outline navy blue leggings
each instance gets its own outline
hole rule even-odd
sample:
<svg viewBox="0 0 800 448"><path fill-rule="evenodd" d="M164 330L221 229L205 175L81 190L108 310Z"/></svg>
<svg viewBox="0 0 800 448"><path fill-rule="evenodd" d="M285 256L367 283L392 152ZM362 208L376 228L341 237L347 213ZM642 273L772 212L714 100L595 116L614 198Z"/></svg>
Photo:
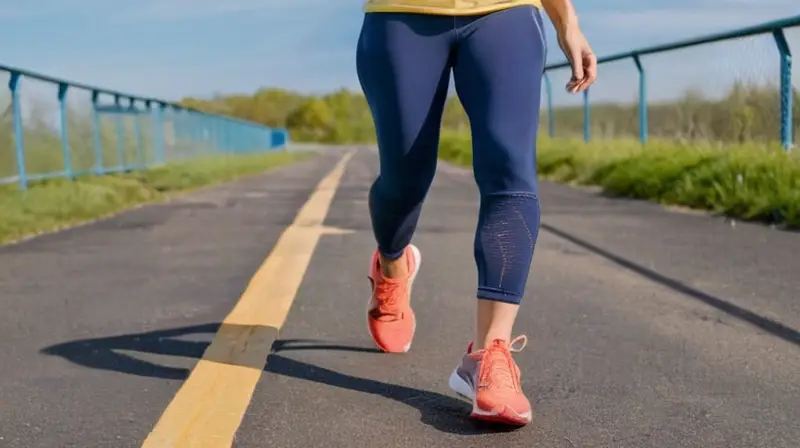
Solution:
<svg viewBox="0 0 800 448"><path fill-rule="evenodd" d="M521 6L483 15L462 17L391 13L369 13L365 15L357 50L358 75L375 122L380 158L380 173L370 190L369 204L374 232L380 253L390 259L397 259L411 240L436 170L441 121L452 69L457 93L470 121L473 146L473 168L481 199L474 249L478 273L478 298L518 304L524 293L539 227L540 211L536 173L535 145L539 121L540 93L546 50L541 14L535 7Z"/></svg>

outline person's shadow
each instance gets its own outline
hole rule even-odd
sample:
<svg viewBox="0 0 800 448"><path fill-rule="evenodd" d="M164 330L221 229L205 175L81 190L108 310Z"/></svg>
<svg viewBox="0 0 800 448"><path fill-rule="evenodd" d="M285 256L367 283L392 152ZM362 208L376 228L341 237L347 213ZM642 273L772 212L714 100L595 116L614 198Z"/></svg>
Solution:
<svg viewBox="0 0 800 448"><path fill-rule="evenodd" d="M513 430L513 428L475 421L469 418L471 403L435 392L368 379L360 378L292 359L282 353L293 351L328 350L380 354L378 349L335 344L316 340L277 340L273 343L271 353L265 361L264 370L272 373L349 390L381 396L411 406L419 411L421 422L444 432L462 435L475 435ZM207 334L211 337L219 331L234 332L241 329L222 328L220 324L205 324L194 326L101 338L70 341L44 348L41 352L48 355L59 356L71 362L89 368L113 371L132 375L183 381L189 376L190 369L162 365L138 359L120 352L129 351L201 359L210 343L177 339L186 335ZM276 331L271 328L261 327L252 331Z"/></svg>

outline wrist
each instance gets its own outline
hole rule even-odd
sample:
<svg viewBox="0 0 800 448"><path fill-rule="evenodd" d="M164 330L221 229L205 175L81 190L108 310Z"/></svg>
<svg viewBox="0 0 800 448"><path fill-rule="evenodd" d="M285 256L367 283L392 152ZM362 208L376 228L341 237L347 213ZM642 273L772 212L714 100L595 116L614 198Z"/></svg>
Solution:
<svg viewBox="0 0 800 448"><path fill-rule="evenodd" d="M550 19L557 33L562 35L577 28L578 24L577 14L571 0L541 0L543 7Z"/></svg>
<svg viewBox="0 0 800 448"><path fill-rule="evenodd" d="M563 20L558 21L553 23L556 32L559 36L563 36L575 31L579 31L580 30L578 22L577 17L573 16L574 17L568 17Z"/></svg>

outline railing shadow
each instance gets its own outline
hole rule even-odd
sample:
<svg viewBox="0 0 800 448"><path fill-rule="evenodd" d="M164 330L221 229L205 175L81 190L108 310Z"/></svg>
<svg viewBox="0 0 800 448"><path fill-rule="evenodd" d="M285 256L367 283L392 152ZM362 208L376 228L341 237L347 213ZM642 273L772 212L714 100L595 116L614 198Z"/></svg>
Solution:
<svg viewBox="0 0 800 448"><path fill-rule="evenodd" d="M691 287L677 280L673 279L625 258L608 251L572 234L543 222L540 224L543 230L570 242L604 258L616 264L684 295L713 307L779 338L796 345L800 346L800 331L763 316L725 300Z"/></svg>
<svg viewBox="0 0 800 448"><path fill-rule="evenodd" d="M277 339L272 346L272 350L265 363L264 371L271 373L339 388L378 396L410 406L420 412L420 422L440 431L460 435L476 435L514 430L510 428L475 421L468 418L471 406L468 402L432 391L353 376L290 358L284 353L294 351L342 351L387 356L373 348L344 345L309 339ZM242 329L228 328L229 324L211 323L200 325L141 333L71 341L43 348L42 353L63 358L75 364L89 368L116 372L139 376L175 380L185 380L189 375L191 369L172 367L138 359L119 351L137 352L198 359L202 358L214 361L206 350L211 343L176 339L184 336L205 334L211 337L218 332L240 333ZM250 332L264 331L263 327ZM230 358L220 362L231 363Z"/></svg>

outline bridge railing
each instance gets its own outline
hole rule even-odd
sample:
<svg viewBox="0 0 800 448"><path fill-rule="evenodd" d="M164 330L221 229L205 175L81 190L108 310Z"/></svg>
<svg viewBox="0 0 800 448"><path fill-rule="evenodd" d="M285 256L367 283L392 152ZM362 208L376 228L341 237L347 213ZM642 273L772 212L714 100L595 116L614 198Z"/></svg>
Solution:
<svg viewBox="0 0 800 448"><path fill-rule="evenodd" d="M559 74L567 81L569 77L569 63L565 62L547 65L545 74L542 123L550 136L582 136L585 141L598 138L637 137L644 144L650 136L662 138L749 141L778 141L787 152L793 147L794 135L800 127L797 93L792 84L792 43L800 47L800 15L749 27L610 55L599 58L599 78L597 84L584 93L581 105L553 90L553 78ZM658 75L659 81L652 82L650 74ZM749 80L743 80L741 72L747 72ZM745 49L731 47L747 45ZM664 94L671 89L673 96ZM670 62L668 55L676 55ZM674 89L683 90L675 95Z"/></svg>
<svg viewBox="0 0 800 448"><path fill-rule="evenodd" d="M0 106L3 112L0 118L0 184L18 184L20 189L27 189L30 181L57 178L72 178L87 174L100 175L138 170L172 161L208 155L280 150L288 143L288 132L283 129L274 129L259 124L194 110L177 103L155 98L149 98L57 78L0 64L0 72L8 74L8 92L6 98L0 95ZM50 119L40 115L41 109L21 94L26 87L39 87L49 91L43 96L55 102L56 113ZM75 104L77 98L83 98L83 104Z"/></svg>

